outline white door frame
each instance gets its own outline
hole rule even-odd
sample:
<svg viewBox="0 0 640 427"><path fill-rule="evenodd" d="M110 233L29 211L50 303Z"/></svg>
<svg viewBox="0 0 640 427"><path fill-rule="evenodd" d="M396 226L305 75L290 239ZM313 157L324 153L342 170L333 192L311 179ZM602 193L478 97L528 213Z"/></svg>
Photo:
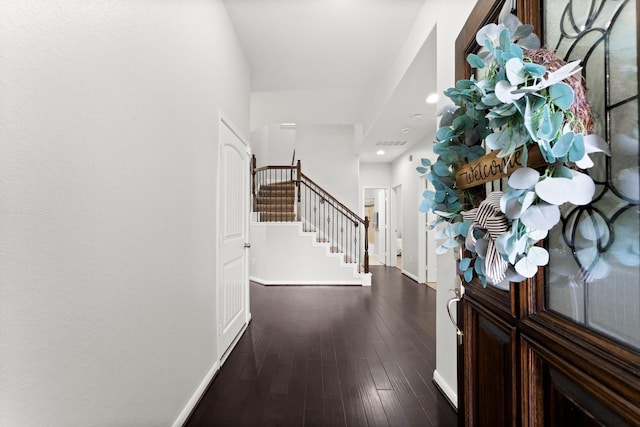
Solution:
<svg viewBox="0 0 640 427"><path fill-rule="evenodd" d="M389 217L390 207L391 203L387 202L385 212L386 225L385 240L386 241L385 248L386 258L385 265L389 265L389 254L391 253L389 245ZM385 190L387 195L387 201L389 198L390 190L390 186L363 186L361 196L361 203L360 203L362 211L364 212L364 207L366 192L366 190ZM370 218L370 228L373 224L373 218Z"/></svg>
<svg viewBox="0 0 640 427"><path fill-rule="evenodd" d="M402 198L402 184L392 186L390 193L390 208L389 227L391 231L388 233L394 235L389 237L390 261L387 265L397 267L397 231L399 222L398 217L401 217L403 213ZM397 196L399 191L400 197Z"/></svg>
<svg viewBox="0 0 640 427"><path fill-rule="evenodd" d="M429 230L427 225L435 219L432 213L420 213L418 216L418 258L419 262L418 267L418 278L420 283L432 282L434 284L437 280L437 257L435 250L437 243L434 237L435 230ZM425 174L420 176L420 183L418 187L418 200L422 200L422 194L428 186L433 189Z"/></svg>
<svg viewBox="0 0 640 427"><path fill-rule="evenodd" d="M246 166L245 171L247 175L244 192L245 196L243 212L245 218L244 231L246 242L250 242L249 230L250 208L250 183L248 178L250 161L250 151L247 138L243 137L238 128L222 111L218 109L218 135L216 180L217 184L216 199L216 241L215 248L216 270L216 300L215 304L216 314L216 345L217 353L216 357L221 367L228 356L245 330L251 318L250 307L248 259L248 248L244 248L243 263L243 281L246 287L244 291L244 324L228 347L222 349L222 334L223 322L219 307L221 296L220 284L222 279L221 262L221 250L223 238L221 223L223 212L221 188L221 172L222 150L221 133L224 125L240 140L244 146L246 154Z"/></svg>

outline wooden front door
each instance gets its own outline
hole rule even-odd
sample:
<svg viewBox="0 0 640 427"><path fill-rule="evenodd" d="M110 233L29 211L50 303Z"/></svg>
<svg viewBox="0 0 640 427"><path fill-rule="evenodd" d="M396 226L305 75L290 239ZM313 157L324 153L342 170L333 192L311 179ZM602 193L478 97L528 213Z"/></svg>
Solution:
<svg viewBox="0 0 640 427"><path fill-rule="evenodd" d="M551 232L546 242L552 261L532 279L521 283L510 283L508 291L475 283L466 284L459 317L464 335L459 361L459 417L461 426L640 426L640 196L638 124L638 13L634 0L518 0L516 7L520 21L533 24L545 45L567 60L582 58L589 100L596 115L596 132L610 144L612 157L594 156L596 166L588 171L598 186L591 205L563 209L561 222ZM471 72L464 59L475 49L475 32L486 23L495 22L505 1L480 0L457 41L459 56L456 69L457 79L467 79Z"/></svg>

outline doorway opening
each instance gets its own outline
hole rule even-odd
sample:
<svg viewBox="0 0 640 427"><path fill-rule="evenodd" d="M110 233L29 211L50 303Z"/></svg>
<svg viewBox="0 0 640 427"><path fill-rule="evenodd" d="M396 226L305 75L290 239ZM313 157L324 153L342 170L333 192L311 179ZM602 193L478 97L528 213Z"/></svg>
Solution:
<svg viewBox="0 0 640 427"><path fill-rule="evenodd" d="M388 213L388 188L364 188L364 211L370 222L368 238L369 244L369 264L372 265L395 265L395 258L392 264L389 256L388 227L387 223Z"/></svg>

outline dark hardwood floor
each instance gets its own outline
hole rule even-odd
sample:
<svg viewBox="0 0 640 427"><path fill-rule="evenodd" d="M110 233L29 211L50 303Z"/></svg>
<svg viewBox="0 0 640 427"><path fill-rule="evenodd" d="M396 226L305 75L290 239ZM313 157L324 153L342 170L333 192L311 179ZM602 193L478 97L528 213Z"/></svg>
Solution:
<svg viewBox="0 0 640 427"><path fill-rule="evenodd" d="M189 419L187 426L424 426L456 427L456 413L432 383L432 377L435 366L435 291L402 276L397 268L374 266L372 287L265 287L251 283L251 301L252 321Z"/></svg>

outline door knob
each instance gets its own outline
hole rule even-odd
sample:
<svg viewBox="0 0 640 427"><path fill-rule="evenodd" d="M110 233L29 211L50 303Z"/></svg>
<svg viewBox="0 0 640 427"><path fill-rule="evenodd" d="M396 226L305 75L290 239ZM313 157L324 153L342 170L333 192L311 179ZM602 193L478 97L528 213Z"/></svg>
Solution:
<svg viewBox="0 0 640 427"><path fill-rule="evenodd" d="M247 242L245 243L244 244L244 248L250 248L251 246L251 244Z"/></svg>

